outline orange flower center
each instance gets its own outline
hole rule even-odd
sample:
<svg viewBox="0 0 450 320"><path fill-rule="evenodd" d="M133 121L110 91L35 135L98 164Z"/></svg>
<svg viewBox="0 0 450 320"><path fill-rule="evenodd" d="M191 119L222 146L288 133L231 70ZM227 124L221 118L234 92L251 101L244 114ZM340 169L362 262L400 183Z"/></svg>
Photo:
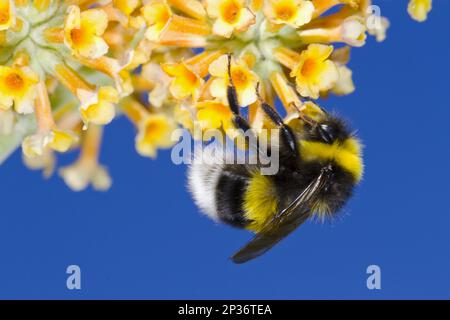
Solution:
<svg viewBox="0 0 450 320"><path fill-rule="evenodd" d="M11 90L18 91L22 89L24 85L24 81L20 75L16 73L12 73L8 75L5 80L6 86L11 89Z"/></svg>
<svg viewBox="0 0 450 320"><path fill-rule="evenodd" d="M0 11L0 24L3 24L9 21L9 13L7 12Z"/></svg>
<svg viewBox="0 0 450 320"><path fill-rule="evenodd" d="M248 77L246 73L242 70L238 69L239 70L233 70L232 74L232 78L234 83L236 87L241 87L245 86L248 82Z"/></svg>
<svg viewBox="0 0 450 320"><path fill-rule="evenodd" d="M234 1L227 1L227 3L223 5L222 10L222 16L225 21L230 24L233 24L238 20L239 16L240 8L239 4Z"/></svg>
<svg viewBox="0 0 450 320"><path fill-rule="evenodd" d="M148 15L149 22L150 26L155 26L155 25L159 28L163 28L171 17L171 14L169 9L163 4L155 4L153 8L152 13Z"/></svg>
<svg viewBox="0 0 450 320"><path fill-rule="evenodd" d="M158 140L160 137L165 128L164 124L158 121L152 121L147 124L145 130L145 141L150 142Z"/></svg>
<svg viewBox="0 0 450 320"><path fill-rule="evenodd" d="M76 44L78 44L82 43L85 36L85 32L81 29L75 29L71 30L71 37L72 41Z"/></svg>
<svg viewBox="0 0 450 320"><path fill-rule="evenodd" d="M198 79L197 79L196 75L192 72L186 69L184 73L184 76L187 81L190 85L194 85L196 84Z"/></svg>
<svg viewBox="0 0 450 320"><path fill-rule="evenodd" d="M162 23L162 24L166 24L167 22L170 18L170 13L168 9L164 7L159 11L158 19L156 19Z"/></svg>
<svg viewBox="0 0 450 320"><path fill-rule="evenodd" d="M289 20L293 17L295 10L296 9L291 6L290 6L284 5L286 6L278 6L276 9L276 15L279 19L284 20Z"/></svg>
<svg viewBox="0 0 450 320"><path fill-rule="evenodd" d="M313 59L306 59L304 63L301 70L301 74L305 77L310 77L314 74L317 67L317 62Z"/></svg>

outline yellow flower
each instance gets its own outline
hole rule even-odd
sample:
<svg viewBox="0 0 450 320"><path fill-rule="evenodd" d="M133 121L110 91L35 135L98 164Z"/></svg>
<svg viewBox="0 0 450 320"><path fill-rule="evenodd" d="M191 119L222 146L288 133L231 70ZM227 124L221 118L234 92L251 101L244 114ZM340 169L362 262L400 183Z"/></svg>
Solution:
<svg viewBox="0 0 450 320"><path fill-rule="evenodd" d="M139 154L153 158L156 157L157 149L160 148L168 148L177 142L172 140L172 133L177 127L177 125L173 118L161 112L156 113L152 113L137 100L133 98L129 97L122 100L120 104L120 108L124 113L135 125L138 131L135 141L135 145L136 149Z"/></svg>
<svg viewBox="0 0 450 320"><path fill-rule="evenodd" d="M174 78L171 83L170 87L170 91L173 96L177 99L183 99L192 96L195 101L200 93L200 89L204 82L204 80L197 74L194 71L189 65L184 62L178 63L171 63L162 65L164 71L170 76Z"/></svg>
<svg viewBox="0 0 450 320"><path fill-rule="evenodd" d="M45 147L48 147L56 151L61 152L66 152L70 147L73 143L77 141L77 137L71 133L57 129L53 129L46 132L42 132L29 136L25 138L22 144L22 149L25 156L31 158L43 155Z"/></svg>
<svg viewBox="0 0 450 320"><path fill-rule="evenodd" d="M380 17L378 21L379 21L379 23L375 23L372 25L368 24L368 26L367 30L370 35L374 35L377 41L377 42L381 42L385 40L386 38L386 34L387 30L390 26L390 23L388 19L384 17Z"/></svg>
<svg viewBox="0 0 450 320"><path fill-rule="evenodd" d="M53 150L49 148L44 148L42 155L38 156L32 157L23 156L23 161L26 166L27 167L32 170L43 170L43 174L45 178L49 178L54 172L56 164L56 158Z"/></svg>
<svg viewBox="0 0 450 320"><path fill-rule="evenodd" d="M131 15L132 12L139 6L140 2L140 0L113 0L114 7L115 7L125 14L127 16Z"/></svg>
<svg viewBox="0 0 450 320"><path fill-rule="evenodd" d="M145 35L146 39L161 45L195 47L201 47L205 45L207 36L211 33L209 24L202 20L194 19L185 16L174 14L165 0L150 0L141 10L143 18L148 26ZM183 3L181 1L170 0L171 4L176 2L178 4L177 8L193 16L202 15L201 11L197 10L195 4L200 5L196 0L188 0ZM198 14L192 12L196 10Z"/></svg>
<svg viewBox="0 0 450 320"><path fill-rule="evenodd" d="M142 68L141 76L138 78L134 78L141 80L147 88L143 88L144 91L149 91L148 101L149 101L151 105L158 108L162 106L164 102L168 99L169 91L170 86L172 82L172 78L167 75L159 64L151 62L144 65ZM135 83L136 90L139 90L139 84Z"/></svg>
<svg viewBox="0 0 450 320"><path fill-rule="evenodd" d="M100 191L105 191L109 189L112 185L112 181L107 169L107 168L96 163L95 165L88 165L82 162L78 162L72 165L64 167L59 170L59 175L63 178L65 183L74 191L81 191L87 188L91 183L95 190Z"/></svg>
<svg viewBox="0 0 450 320"><path fill-rule="evenodd" d="M205 20L206 18L206 12L202 2L202 0L168 0L168 3L173 7L187 15L198 20Z"/></svg>
<svg viewBox="0 0 450 320"><path fill-rule="evenodd" d="M309 24L300 29L297 33L303 43L323 43L342 42L359 48L365 44L367 27L366 26L368 18L351 10L347 7L343 7L340 11L314 20Z"/></svg>
<svg viewBox="0 0 450 320"><path fill-rule="evenodd" d="M298 54L290 50L283 48L279 48L275 51L275 55L278 60L289 68L291 69L290 77L295 77L297 89L302 96L317 99L321 91L326 91L332 88L338 80L339 76L338 71L336 66L329 58L333 50L332 46L317 44L310 44L307 49Z"/></svg>
<svg viewBox="0 0 450 320"><path fill-rule="evenodd" d="M117 90L112 87L100 87L100 89L96 91L89 91L81 89L78 90L77 95L81 102L80 108L80 112L83 120L86 125L90 123L98 125L104 125L109 123L115 118L115 104L120 99Z"/></svg>
<svg viewBox="0 0 450 320"><path fill-rule="evenodd" d="M314 6L312 2L303 0L268 0L264 8L264 12L266 16L272 23L279 24L286 24L291 26L295 28L299 27L311 21L314 11Z"/></svg>
<svg viewBox="0 0 450 320"><path fill-rule="evenodd" d="M432 0L410 0L408 7L408 11L411 17L415 20L421 22L425 21L427 18L428 13L431 11L432 7Z"/></svg>
<svg viewBox="0 0 450 320"><path fill-rule="evenodd" d="M174 118L176 122L186 129L193 133L194 129L194 124L193 113L191 109L190 105L182 104L177 104L174 109Z"/></svg>
<svg viewBox="0 0 450 320"><path fill-rule="evenodd" d="M231 76L237 92L239 104L244 107L253 103L257 100L256 89L258 78L256 74L247 67L244 63L232 61L231 68ZM226 104L227 104L227 88L229 84L228 65L228 59L227 55L223 55L209 65L209 72L213 78L210 88L211 95Z"/></svg>
<svg viewBox="0 0 450 320"><path fill-rule="evenodd" d="M37 74L33 72L30 68L24 67L18 68L14 67L0 66L0 108L5 109L10 109L14 104L14 109L19 113L29 113L33 112L33 106L36 95L36 85L39 80Z"/></svg>
<svg viewBox="0 0 450 320"><path fill-rule="evenodd" d="M197 113L196 118L201 129L204 130L218 129L223 128L223 130L233 129L234 127L232 122L233 114L228 106L218 101L204 101L196 103Z"/></svg>
<svg viewBox="0 0 450 320"><path fill-rule="evenodd" d="M172 17L172 12L170 8L167 4L165 0L151 0L141 9L143 17L147 23L148 27L145 35L149 40L156 41L159 39L161 33L165 28L170 21Z"/></svg>
<svg viewBox="0 0 450 320"><path fill-rule="evenodd" d="M78 54L84 57L94 59L102 56L108 52L108 46L101 36L103 35L108 25L108 18L106 13L100 9L89 9L81 12L79 7L75 6L70 6L67 10L67 15L64 22L64 41L67 47L71 49L74 53Z"/></svg>
<svg viewBox="0 0 450 320"><path fill-rule="evenodd" d="M48 148L60 152L66 152L79 138L71 132L59 129L56 125L53 117L49 98L46 85L42 80L36 86L35 116L38 127L37 133L26 137L22 142L22 149L24 156L32 158L42 156L46 148Z"/></svg>
<svg viewBox="0 0 450 320"><path fill-rule="evenodd" d="M110 188L112 183L111 179L106 168L98 164L98 159L102 134L102 127L94 125L91 125L87 130L83 139L82 149L78 160L72 165L61 168L59 171L60 176L64 179L65 183L74 191L80 191L86 189L90 183L95 190L104 191Z"/></svg>
<svg viewBox="0 0 450 320"><path fill-rule="evenodd" d="M274 90L278 96L287 112L296 111L292 104L299 106L302 104L296 91L291 84L289 86L289 82L283 72L277 71L279 72L274 72L270 75L270 79L272 86Z"/></svg>
<svg viewBox="0 0 450 320"><path fill-rule="evenodd" d="M347 66L343 65L339 66L338 67L339 79L331 90L334 94L339 95L347 95L352 93L355 91L355 87L352 78L352 72Z"/></svg>
<svg viewBox="0 0 450 320"><path fill-rule="evenodd" d="M366 35L365 33L367 29L364 23L360 17L348 17L341 25L339 29L338 27L339 32L339 36L337 36L335 40L336 42L341 41L350 45L357 47L364 46L366 39Z"/></svg>
<svg viewBox="0 0 450 320"><path fill-rule="evenodd" d="M356 9L364 3L371 1L372 0L310 0L313 4L315 9L315 13L314 16L316 17L326 12L333 7L340 4L345 4L351 7Z"/></svg>
<svg viewBox="0 0 450 320"><path fill-rule="evenodd" d="M5 30L6 30L14 25L15 21L14 2L11 0L0 0L0 31Z"/></svg>
<svg viewBox="0 0 450 320"><path fill-rule="evenodd" d="M176 129L176 125L174 121L163 114L149 114L138 126L139 133L136 138L136 148L139 154L153 158L156 157L156 152L158 148L170 148L176 141L171 140L172 132Z"/></svg>
<svg viewBox="0 0 450 320"><path fill-rule="evenodd" d="M244 5L246 1L242 0L205 0L207 13L211 18L215 19L213 27L213 33L226 38L230 38L233 32L237 31L241 32L246 30L251 25L255 23L255 15L249 8Z"/></svg>

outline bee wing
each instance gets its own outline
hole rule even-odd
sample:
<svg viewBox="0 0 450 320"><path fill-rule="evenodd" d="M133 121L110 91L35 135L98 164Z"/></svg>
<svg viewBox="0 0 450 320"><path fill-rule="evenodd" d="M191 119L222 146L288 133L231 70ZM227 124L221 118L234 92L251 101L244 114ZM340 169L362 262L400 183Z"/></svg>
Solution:
<svg viewBox="0 0 450 320"><path fill-rule="evenodd" d="M329 179L330 173L329 169L324 167L319 176L315 179L284 209L275 216L250 242L231 257L232 261L236 263L244 263L261 255L266 252L288 235L310 217L312 204L316 201L318 195L322 189L326 186Z"/></svg>

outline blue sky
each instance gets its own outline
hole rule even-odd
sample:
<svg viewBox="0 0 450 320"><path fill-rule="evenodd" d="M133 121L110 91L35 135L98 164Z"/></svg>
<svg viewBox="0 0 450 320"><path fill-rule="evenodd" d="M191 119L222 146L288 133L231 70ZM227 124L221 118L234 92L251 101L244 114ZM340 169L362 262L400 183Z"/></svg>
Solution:
<svg viewBox="0 0 450 320"><path fill-rule="evenodd" d="M0 168L2 204L0 211L0 298L181 298L295 299L302 298L450 298L450 211L448 207L450 142L448 133L450 112L450 45L447 40L449 1L437 0L428 21L422 25L412 21L406 13L407 1L375 1L392 23L386 42L379 44L372 40L364 47L353 51L351 64L357 89L354 94L343 98L331 98L322 105L346 117L364 140L366 172L364 180L342 214L334 221L323 224L308 223L263 257L244 265L234 265L226 258L252 237L249 233L213 223L199 213L186 189L185 167L172 165L169 152L161 152L155 161L138 156L133 147L134 128L122 118L106 128L101 161L109 167L115 182L108 193L98 193L91 190L79 193L71 192L57 176L45 182L39 173L30 171L22 165L20 153L16 153ZM82 273L82 290L69 291L66 287L66 267L73 264L79 265ZM366 288L366 267L373 264L380 265L382 290L371 291ZM71 163L75 154L61 158L61 164Z"/></svg>

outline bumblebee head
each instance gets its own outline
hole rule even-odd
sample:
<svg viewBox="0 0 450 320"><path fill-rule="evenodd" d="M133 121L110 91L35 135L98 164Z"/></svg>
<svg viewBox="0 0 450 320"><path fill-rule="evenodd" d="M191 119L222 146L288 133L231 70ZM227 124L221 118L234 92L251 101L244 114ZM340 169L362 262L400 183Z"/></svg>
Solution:
<svg viewBox="0 0 450 320"><path fill-rule="evenodd" d="M333 117L327 114L324 118L319 121L315 122L305 122L304 131L305 139L311 141L315 141L325 143L327 144L342 143L352 136L352 135L344 121L338 118Z"/></svg>
<svg viewBox="0 0 450 320"><path fill-rule="evenodd" d="M350 130L347 125L343 120L324 112L322 117L314 119L308 118L304 118L303 137L300 141L301 151L302 156L305 161L318 161L322 163L330 162L335 164L351 174L357 183L361 178L363 173L362 147L359 141L356 137Z"/></svg>

